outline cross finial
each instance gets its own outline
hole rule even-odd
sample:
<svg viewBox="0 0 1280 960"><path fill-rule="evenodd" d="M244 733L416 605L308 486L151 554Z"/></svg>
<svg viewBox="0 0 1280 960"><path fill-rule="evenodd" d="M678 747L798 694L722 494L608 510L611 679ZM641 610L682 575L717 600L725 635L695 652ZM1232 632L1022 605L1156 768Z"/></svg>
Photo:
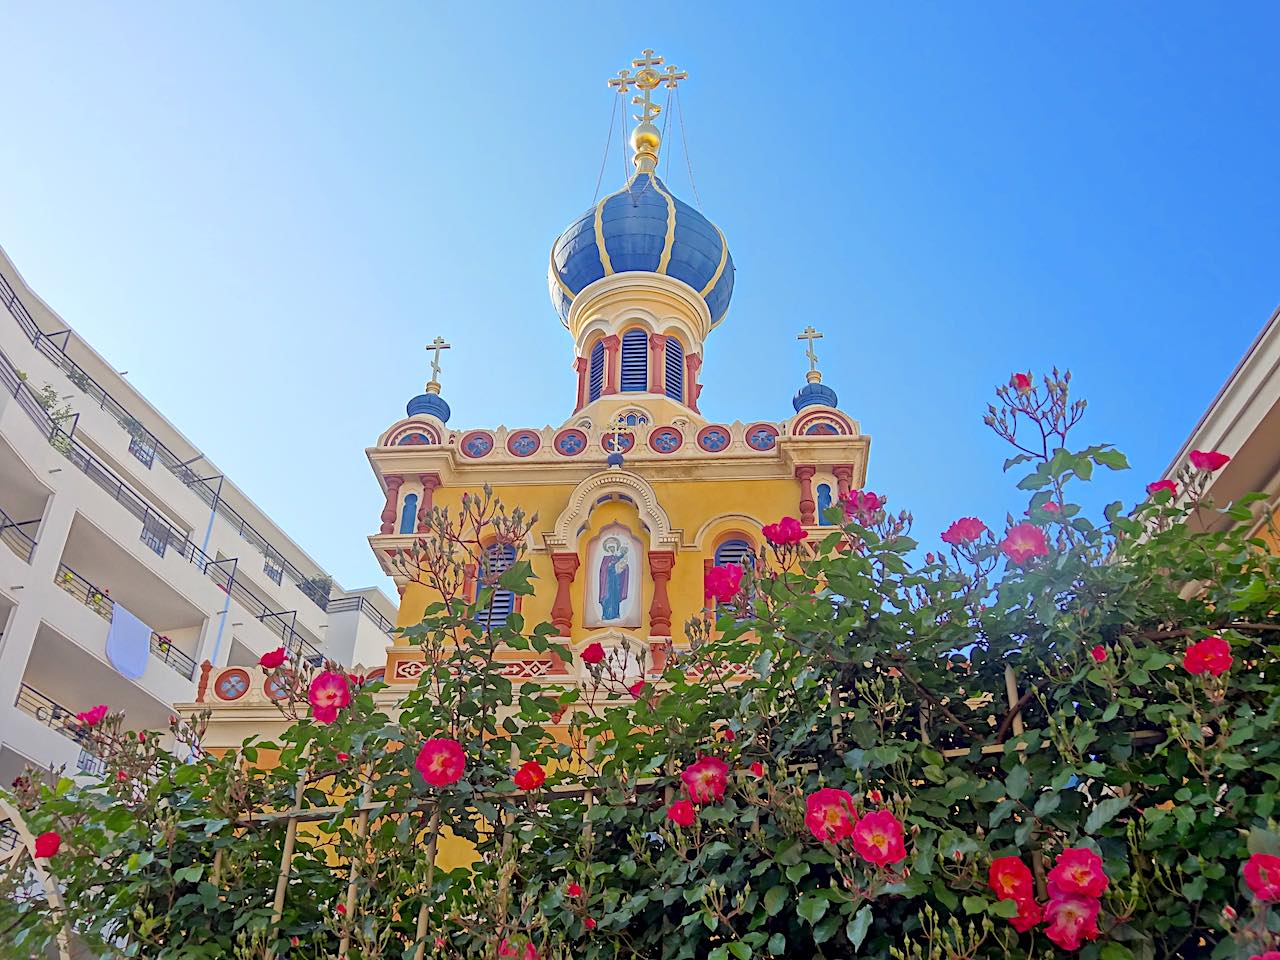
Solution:
<svg viewBox="0 0 1280 960"><path fill-rule="evenodd" d="M426 387L427 393L440 393L440 384L438 378L441 369L440 362L440 352L452 348L441 336L437 336L425 347L429 351L435 350L431 365L432 376Z"/></svg>
<svg viewBox="0 0 1280 960"><path fill-rule="evenodd" d="M819 332L811 325L807 325L801 334L797 336L797 340L807 341L805 355L810 363L810 369L806 375L807 383L821 383L821 373L817 370L818 358L814 346L814 341L823 338L823 334Z"/></svg>
<svg viewBox="0 0 1280 960"><path fill-rule="evenodd" d="M608 80L608 84L624 96L634 87L638 88L642 94L632 97L632 103L641 107L641 112L633 118L640 122L633 134L634 163L641 172L651 172L656 169L660 135L653 122L661 114L662 107L652 101L651 92L661 85L675 91L679 81L687 79L688 73L668 64L663 72L656 69L665 63L663 57L654 55L654 50L647 49L642 52L642 57L632 60L632 66L637 71L633 74L629 69L620 70L617 76Z"/></svg>

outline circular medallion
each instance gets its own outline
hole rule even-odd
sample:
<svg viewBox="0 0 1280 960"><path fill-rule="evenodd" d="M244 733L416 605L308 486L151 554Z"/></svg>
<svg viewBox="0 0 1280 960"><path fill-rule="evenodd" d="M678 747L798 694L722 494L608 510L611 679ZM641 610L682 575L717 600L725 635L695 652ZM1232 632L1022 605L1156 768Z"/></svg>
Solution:
<svg viewBox="0 0 1280 960"><path fill-rule="evenodd" d="M481 458L487 456L493 449L494 444L493 437L485 431L472 431L464 436L460 444L462 452L470 458Z"/></svg>
<svg viewBox="0 0 1280 960"><path fill-rule="evenodd" d="M268 698L274 701L282 700L289 695L289 683L292 678L292 671L285 671L278 674L274 672L264 680L264 691Z"/></svg>
<svg viewBox="0 0 1280 960"><path fill-rule="evenodd" d="M558 432L553 441L553 447L557 453L569 457L575 456L581 453L587 446L587 436L583 431L576 428L568 428Z"/></svg>
<svg viewBox="0 0 1280 960"><path fill-rule="evenodd" d="M758 451L765 451L770 450L774 447L779 433L777 429L770 424L758 423L748 428L746 432L746 438L749 446Z"/></svg>
<svg viewBox="0 0 1280 960"><path fill-rule="evenodd" d="M220 699L233 702L246 694L250 686L250 676L244 669L236 667L224 670L219 676L215 686L215 691Z"/></svg>
<svg viewBox="0 0 1280 960"><path fill-rule="evenodd" d="M602 449L607 453L627 453L634 447L635 441L634 435L629 432L622 432L616 435L610 431L604 435L601 440Z"/></svg>
<svg viewBox="0 0 1280 960"><path fill-rule="evenodd" d="M669 454L678 450L684 441L680 432L671 427L658 427L650 434L648 442L651 449L661 454Z"/></svg>
<svg viewBox="0 0 1280 960"><path fill-rule="evenodd" d="M717 425L712 425L703 428L697 435L697 444L703 450L709 452L719 452L727 448L731 439L727 428Z"/></svg>
<svg viewBox="0 0 1280 960"><path fill-rule="evenodd" d="M507 449L510 454L519 457L527 457L533 454L540 448L541 442L540 436L535 431L522 429L511 433L507 439Z"/></svg>

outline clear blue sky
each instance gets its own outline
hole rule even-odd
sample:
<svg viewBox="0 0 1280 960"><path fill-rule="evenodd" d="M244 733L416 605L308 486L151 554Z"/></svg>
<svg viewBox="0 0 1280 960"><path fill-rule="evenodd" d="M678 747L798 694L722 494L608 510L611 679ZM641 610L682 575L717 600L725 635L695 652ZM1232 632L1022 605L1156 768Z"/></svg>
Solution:
<svg viewBox="0 0 1280 960"><path fill-rule="evenodd" d="M0 238L32 285L346 586L383 581L363 539L375 529L382 500L363 453L426 379L424 343L439 332L452 341L443 377L455 427L560 424L573 404L572 346L547 301L545 277L550 241L592 201L612 104L604 81L648 45L692 73L683 93L692 160L704 211L726 232L739 270L733 305L706 348L704 409L713 419L783 419L806 367L794 334L808 322L825 331L821 363L843 406L873 438L869 486L914 509L924 541L957 515L978 513L994 526L1026 503L999 474L1004 451L979 422L992 385L1014 370L1069 366L1091 409L1078 439L1115 442L1129 453L1136 470L1105 479L1097 498L1135 497L1172 455L1280 299L1279 7L1273 4L917 4L874 7L718 4L90 4L9 5L0 78L6 97L0 165ZM677 153L668 180L679 196L694 199ZM620 185L623 163L614 151L604 187Z"/></svg>

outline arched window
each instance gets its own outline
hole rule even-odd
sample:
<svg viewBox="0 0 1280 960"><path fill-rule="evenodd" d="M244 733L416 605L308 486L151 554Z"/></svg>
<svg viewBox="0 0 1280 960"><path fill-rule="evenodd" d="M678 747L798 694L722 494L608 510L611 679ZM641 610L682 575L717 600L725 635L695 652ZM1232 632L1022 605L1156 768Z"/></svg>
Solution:
<svg viewBox="0 0 1280 960"><path fill-rule="evenodd" d="M830 485L825 483L820 483L817 488L817 505L818 521L820 525L829 525L830 521L826 518L826 514L832 505L832 493Z"/></svg>
<svg viewBox="0 0 1280 960"><path fill-rule="evenodd" d="M717 547L714 556L715 565L720 566L731 564L747 567L754 563L755 553L753 546L746 539L734 538L725 541Z"/></svg>
<svg viewBox="0 0 1280 960"><path fill-rule="evenodd" d="M667 396L678 402L684 403L684 353L682 344L677 338L671 336L666 340L665 351L665 392Z"/></svg>
<svg viewBox="0 0 1280 960"><path fill-rule="evenodd" d="M493 585L500 576L511 567L515 559L515 547L510 544L494 544L486 549L481 581L487 585ZM515 597L512 592L495 586L491 603L484 609L479 611L477 618L480 623L494 627L505 625L514 608Z"/></svg>
<svg viewBox="0 0 1280 960"><path fill-rule="evenodd" d="M623 335L621 345L621 391L626 392L645 392L648 387L648 335L644 329L631 329Z"/></svg>
<svg viewBox="0 0 1280 960"><path fill-rule="evenodd" d="M601 396L604 382L605 349L603 340L596 342L590 353L588 388L588 401L595 401Z"/></svg>
<svg viewBox="0 0 1280 960"><path fill-rule="evenodd" d="M405 496L401 516L399 532L402 534L409 534L414 532L418 502L418 495L412 493Z"/></svg>

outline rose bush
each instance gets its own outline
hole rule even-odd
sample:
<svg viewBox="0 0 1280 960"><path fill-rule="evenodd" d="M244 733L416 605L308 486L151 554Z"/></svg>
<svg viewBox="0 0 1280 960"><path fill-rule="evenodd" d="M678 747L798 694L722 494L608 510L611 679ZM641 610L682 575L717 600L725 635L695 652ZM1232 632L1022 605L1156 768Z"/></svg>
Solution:
<svg viewBox="0 0 1280 960"><path fill-rule="evenodd" d="M744 958L778 956L923 958L1264 956L1280 947L1280 842L1274 814L1280 786L1280 564L1250 532L1261 497L1217 505L1204 497L1208 475L1227 461L1209 450L1130 510L1116 504L1090 519L1072 494L1097 469L1124 469L1125 459L1108 445L1068 446L1083 409L1056 371L1037 385L1027 373L1012 376L985 419L1016 450L1005 469L1021 469L1027 520L994 524L967 516L928 537L944 550L919 557L908 513L890 513L884 495L853 490L806 539L780 519L754 563L710 569L706 608L667 655L664 672L635 679L648 648L590 651L582 689L506 678L496 653L505 648L573 660L551 626L485 616L495 589L532 592L529 564L520 557L472 602L464 601L465 571L494 539L522 548L532 522L484 497L468 498L459 516L432 513L427 536L400 561L442 596L406 636L427 658L421 682L404 695L348 677L339 665L274 667L287 727L275 741L246 744L239 757L208 757L199 748L200 717L173 721L192 763L126 731L118 713L85 722L85 740L108 761L102 783L23 781L11 796L32 831L61 837L46 861L64 890L64 914L46 906L20 867L10 868L0 895L0 934L24 954L42 951L65 925L94 949L144 957L301 957ZM442 836L471 842L477 859L469 869L435 865ZM311 811L302 830L286 826L293 807Z"/></svg>

